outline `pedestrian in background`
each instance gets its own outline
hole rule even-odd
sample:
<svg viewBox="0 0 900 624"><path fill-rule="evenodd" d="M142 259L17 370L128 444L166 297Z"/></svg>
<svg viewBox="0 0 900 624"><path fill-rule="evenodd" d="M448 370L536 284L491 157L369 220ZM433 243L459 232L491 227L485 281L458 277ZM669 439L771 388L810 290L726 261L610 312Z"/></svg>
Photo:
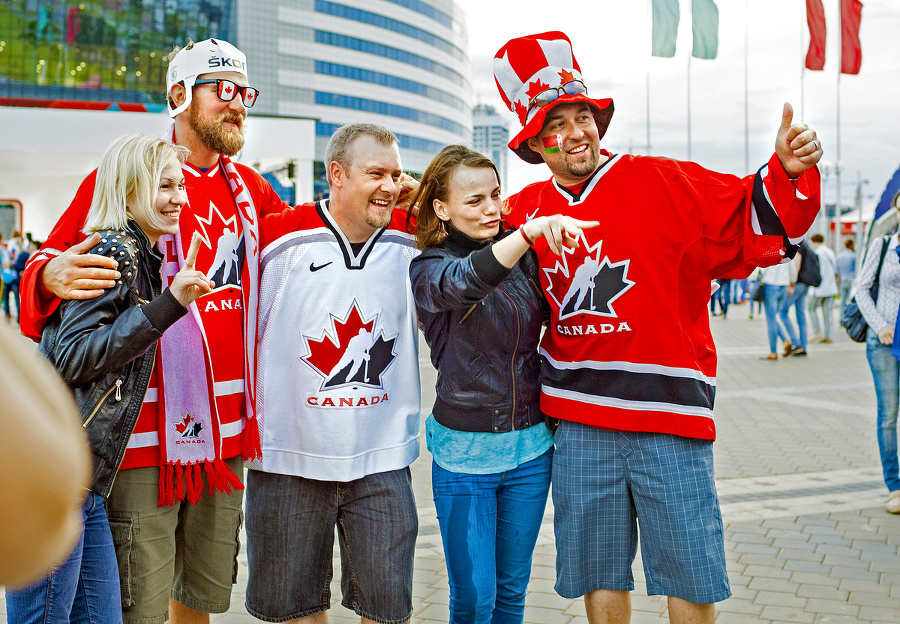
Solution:
<svg viewBox="0 0 900 624"><path fill-rule="evenodd" d="M765 313L770 352L761 359L778 360L778 347L777 343L779 336L783 342L783 356L789 355L792 348L792 340L791 336L792 326L787 327L781 323L787 315L787 310L785 304L788 296L796 286L797 270L796 264L792 261L760 269L760 288L763 288Z"/></svg>
<svg viewBox="0 0 900 624"><path fill-rule="evenodd" d="M817 286L810 288L808 292L808 309L814 334L809 340L811 342L832 343L833 314L834 298L838 295L838 277L835 253L824 244L824 238L821 234L817 233L810 237L811 248L818 254L821 278L821 283ZM823 323L820 327L818 311L821 307Z"/></svg>
<svg viewBox="0 0 900 624"><path fill-rule="evenodd" d="M836 262L839 279L839 288L842 312L849 302L856 274L856 256L854 238L847 238L844 243L845 249L836 255Z"/></svg>
<svg viewBox="0 0 900 624"><path fill-rule="evenodd" d="M884 480L889 493L885 509L892 514L900 514L900 464L898 460L897 422L900 405L900 363L897 358L900 354L900 332L896 331L900 301L900 267L898 237L896 233L889 237L880 237L872 243L866 253L864 263L860 272L856 296L858 306L869 327L866 339L867 358L873 377L877 401L877 436ZM869 290L875 279L883 245L889 246L880 270L877 302L873 300ZM897 197L893 204L897 208Z"/></svg>

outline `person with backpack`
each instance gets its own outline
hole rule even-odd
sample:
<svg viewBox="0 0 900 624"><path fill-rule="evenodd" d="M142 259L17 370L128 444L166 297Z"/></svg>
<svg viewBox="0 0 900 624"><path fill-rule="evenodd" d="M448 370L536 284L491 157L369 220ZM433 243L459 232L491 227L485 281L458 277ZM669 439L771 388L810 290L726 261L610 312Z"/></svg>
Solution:
<svg viewBox="0 0 900 624"><path fill-rule="evenodd" d="M809 287L819 286L822 280L818 256L805 240L799 245L799 252L793 261L799 262L797 282L793 290L783 302L779 311L779 317L784 325L791 340L785 340L784 356L806 356L807 336L806 298ZM796 318L796 331L788 313L794 307Z"/></svg>

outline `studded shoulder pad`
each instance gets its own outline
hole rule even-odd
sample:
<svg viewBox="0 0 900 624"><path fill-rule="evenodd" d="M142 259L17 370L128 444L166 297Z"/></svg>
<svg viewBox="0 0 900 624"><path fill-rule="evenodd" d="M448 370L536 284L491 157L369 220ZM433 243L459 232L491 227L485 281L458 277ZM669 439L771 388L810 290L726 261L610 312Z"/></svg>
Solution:
<svg viewBox="0 0 900 624"><path fill-rule="evenodd" d="M138 264L138 251L137 242L128 232L118 231L100 231L101 240L90 253L101 255L115 259L118 263L118 269L122 276L122 280L126 282L132 282L137 273L136 268Z"/></svg>

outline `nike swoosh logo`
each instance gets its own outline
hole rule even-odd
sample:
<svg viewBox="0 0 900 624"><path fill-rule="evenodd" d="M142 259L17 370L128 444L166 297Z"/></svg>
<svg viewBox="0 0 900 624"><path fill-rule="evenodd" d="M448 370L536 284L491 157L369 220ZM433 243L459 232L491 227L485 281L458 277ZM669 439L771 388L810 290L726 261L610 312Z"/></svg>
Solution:
<svg viewBox="0 0 900 624"><path fill-rule="evenodd" d="M530 215L526 214L526 221L531 221L535 216L539 210L539 208L538 208L531 214Z"/></svg>
<svg viewBox="0 0 900 624"><path fill-rule="evenodd" d="M309 268L311 272L315 272L326 267L331 264L333 262L329 262L316 267L315 264L311 263Z"/></svg>

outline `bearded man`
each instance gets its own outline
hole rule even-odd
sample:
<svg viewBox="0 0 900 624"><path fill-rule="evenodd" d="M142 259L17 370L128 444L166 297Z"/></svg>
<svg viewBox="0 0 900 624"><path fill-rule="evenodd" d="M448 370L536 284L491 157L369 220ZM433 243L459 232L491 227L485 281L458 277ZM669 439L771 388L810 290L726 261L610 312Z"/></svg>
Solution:
<svg viewBox="0 0 900 624"><path fill-rule="evenodd" d="M164 278L171 279L180 268L195 230L203 239L195 266L208 273L219 253L216 234L226 228L236 233L239 270L226 273L213 292L189 306L189 313L163 335L142 408L106 505L119 562L125 623L207 623L210 614L227 611L237 566L243 485L242 460L259 457L259 437L253 410L260 216L281 211L285 205L258 172L230 160L244 145L244 121L259 92L249 85L245 54L225 41L209 39L172 51L167 73L167 104L174 123L167 136L191 152L183 168L188 203L183 206L178 234L160 238ZM81 231L93 198L96 172L89 174L46 242L22 276L22 332L38 340L46 322L61 300L96 297L120 278L115 261L90 252L100 240L96 234L84 241ZM186 445L178 442L186 424L199 434ZM165 378L165 393L159 392Z"/></svg>

